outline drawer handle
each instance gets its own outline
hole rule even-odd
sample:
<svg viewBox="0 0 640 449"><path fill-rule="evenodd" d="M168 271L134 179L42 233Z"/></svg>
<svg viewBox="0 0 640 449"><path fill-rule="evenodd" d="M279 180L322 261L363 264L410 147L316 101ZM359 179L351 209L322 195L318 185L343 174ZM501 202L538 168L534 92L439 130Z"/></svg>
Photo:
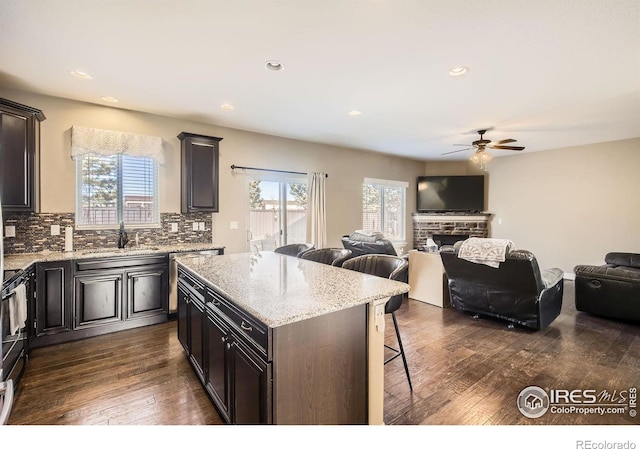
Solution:
<svg viewBox="0 0 640 449"><path fill-rule="evenodd" d="M600 288L602 284L601 283L599 280L595 280L595 279L591 281L592 286L595 288Z"/></svg>
<svg viewBox="0 0 640 449"><path fill-rule="evenodd" d="M220 305L220 301L214 299L212 302L212 303L214 306L218 306Z"/></svg>
<svg viewBox="0 0 640 449"><path fill-rule="evenodd" d="M250 331L254 330L251 328L253 327L248 324L246 324L244 320L243 320L241 324L241 329L242 329L246 331Z"/></svg>

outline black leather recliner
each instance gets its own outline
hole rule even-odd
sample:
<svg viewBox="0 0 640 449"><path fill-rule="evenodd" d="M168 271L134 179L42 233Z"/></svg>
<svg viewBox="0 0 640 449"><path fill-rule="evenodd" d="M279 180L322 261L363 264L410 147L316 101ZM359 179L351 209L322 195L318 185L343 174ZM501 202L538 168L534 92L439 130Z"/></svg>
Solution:
<svg viewBox="0 0 640 449"><path fill-rule="evenodd" d="M467 312L491 316L534 329L544 329L561 313L563 290L563 272L558 268L540 270L535 256L528 250L511 250L506 253L505 260L496 268L459 258L458 251L462 242L458 242L453 246L443 246L440 252L448 281L451 305L455 308Z"/></svg>
<svg viewBox="0 0 640 449"><path fill-rule="evenodd" d="M627 321L640 321L640 254L619 252L611 252L605 255L605 265L578 265L574 267L575 281L575 305L577 310L599 316L609 318Z"/></svg>
<svg viewBox="0 0 640 449"><path fill-rule="evenodd" d="M352 251L352 257L370 254L383 254L397 256L397 253L391 241L382 237L382 235L377 234L371 235L371 236L355 232L350 235L346 235L342 237L342 241L344 248Z"/></svg>

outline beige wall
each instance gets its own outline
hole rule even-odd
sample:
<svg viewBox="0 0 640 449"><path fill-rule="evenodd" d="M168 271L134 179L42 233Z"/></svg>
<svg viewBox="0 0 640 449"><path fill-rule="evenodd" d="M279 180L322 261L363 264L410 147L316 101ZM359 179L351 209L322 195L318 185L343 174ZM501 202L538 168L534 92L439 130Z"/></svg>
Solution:
<svg viewBox="0 0 640 449"><path fill-rule="evenodd" d="M359 151L248 132L185 120L79 102L20 91L0 89L0 96L42 110L47 118L41 125L41 212L75 212L75 164L70 157L70 128L75 125L158 136L166 141L165 154L166 162L160 169L160 212L176 212L180 210L180 144L176 136L182 131L222 137L220 148L220 213L213 214L214 242L226 246L228 252L246 251L247 193L245 175L232 173L231 164L306 172L320 171L328 173L327 186L327 233L329 246L341 246L340 237L362 227L361 207L362 201L362 179L366 177L405 181L409 183L407 194L407 238L411 247L412 232L411 213L415 211L416 178L424 172L424 162L417 161L370 152ZM230 230L230 221L238 221L238 230Z"/></svg>
<svg viewBox="0 0 640 449"><path fill-rule="evenodd" d="M606 252L616 251L640 253L640 138L494 158L489 164L488 209L493 215L491 223L491 237L511 239L518 248L531 250L536 256L541 267L557 267L570 274L574 266L580 264L603 264Z"/></svg>

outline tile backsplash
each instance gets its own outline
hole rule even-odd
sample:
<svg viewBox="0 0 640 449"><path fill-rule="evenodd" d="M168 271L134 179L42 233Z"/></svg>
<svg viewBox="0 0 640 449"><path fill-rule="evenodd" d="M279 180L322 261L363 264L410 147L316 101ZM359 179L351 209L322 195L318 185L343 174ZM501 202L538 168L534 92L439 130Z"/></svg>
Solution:
<svg viewBox="0 0 640 449"><path fill-rule="evenodd" d="M117 248L118 229L100 230L75 230L75 213L5 213L3 226L15 226L15 237L4 237L4 249L6 254L30 253L44 251L64 251L65 235L66 226L73 226L73 244L74 250L84 250L94 248ZM129 245L134 245L137 233L140 245L161 245L187 243L212 243L212 214L203 212L186 214L176 213L160 213L161 226L157 228L125 228L129 238ZM51 236L51 225L60 225L60 235ZM194 230L193 223L204 223L204 230ZM177 225L177 232L171 232L172 224Z"/></svg>

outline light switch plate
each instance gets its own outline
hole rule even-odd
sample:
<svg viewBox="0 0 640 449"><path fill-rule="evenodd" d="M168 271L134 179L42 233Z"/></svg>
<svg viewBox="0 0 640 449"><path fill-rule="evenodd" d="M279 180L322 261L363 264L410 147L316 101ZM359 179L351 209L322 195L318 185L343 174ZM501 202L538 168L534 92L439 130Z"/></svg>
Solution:
<svg viewBox="0 0 640 449"><path fill-rule="evenodd" d="M238 222L236 221L231 221L230 224L230 229L235 230L233 229L238 229Z"/></svg>
<svg viewBox="0 0 640 449"><path fill-rule="evenodd" d="M204 231L205 229L205 223L203 222L199 222L199 229L200 231Z"/></svg>
<svg viewBox="0 0 640 449"><path fill-rule="evenodd" d="M170 232L178 232L178 224L176 223L171 223L171 227Z"/></svg>
<svg viewBox="0 0 640 449"><path fill-rule="evenodd" d="M60 225L51 225L51 236L59 236L60 234Z"/></svg>
<svg viewBox="0 0 640 449"><path fill-rule="evenodd" d="M3 229L5 229L5 237L15 237L15 226L7 226Z"/></svg>
<svg viewBox="0 0 640 449"><path fill-rule="evenodd" d="M192 225L192 229L195 231L199 230L198 229L198 224L197 222L193 222Z"/></svg>

